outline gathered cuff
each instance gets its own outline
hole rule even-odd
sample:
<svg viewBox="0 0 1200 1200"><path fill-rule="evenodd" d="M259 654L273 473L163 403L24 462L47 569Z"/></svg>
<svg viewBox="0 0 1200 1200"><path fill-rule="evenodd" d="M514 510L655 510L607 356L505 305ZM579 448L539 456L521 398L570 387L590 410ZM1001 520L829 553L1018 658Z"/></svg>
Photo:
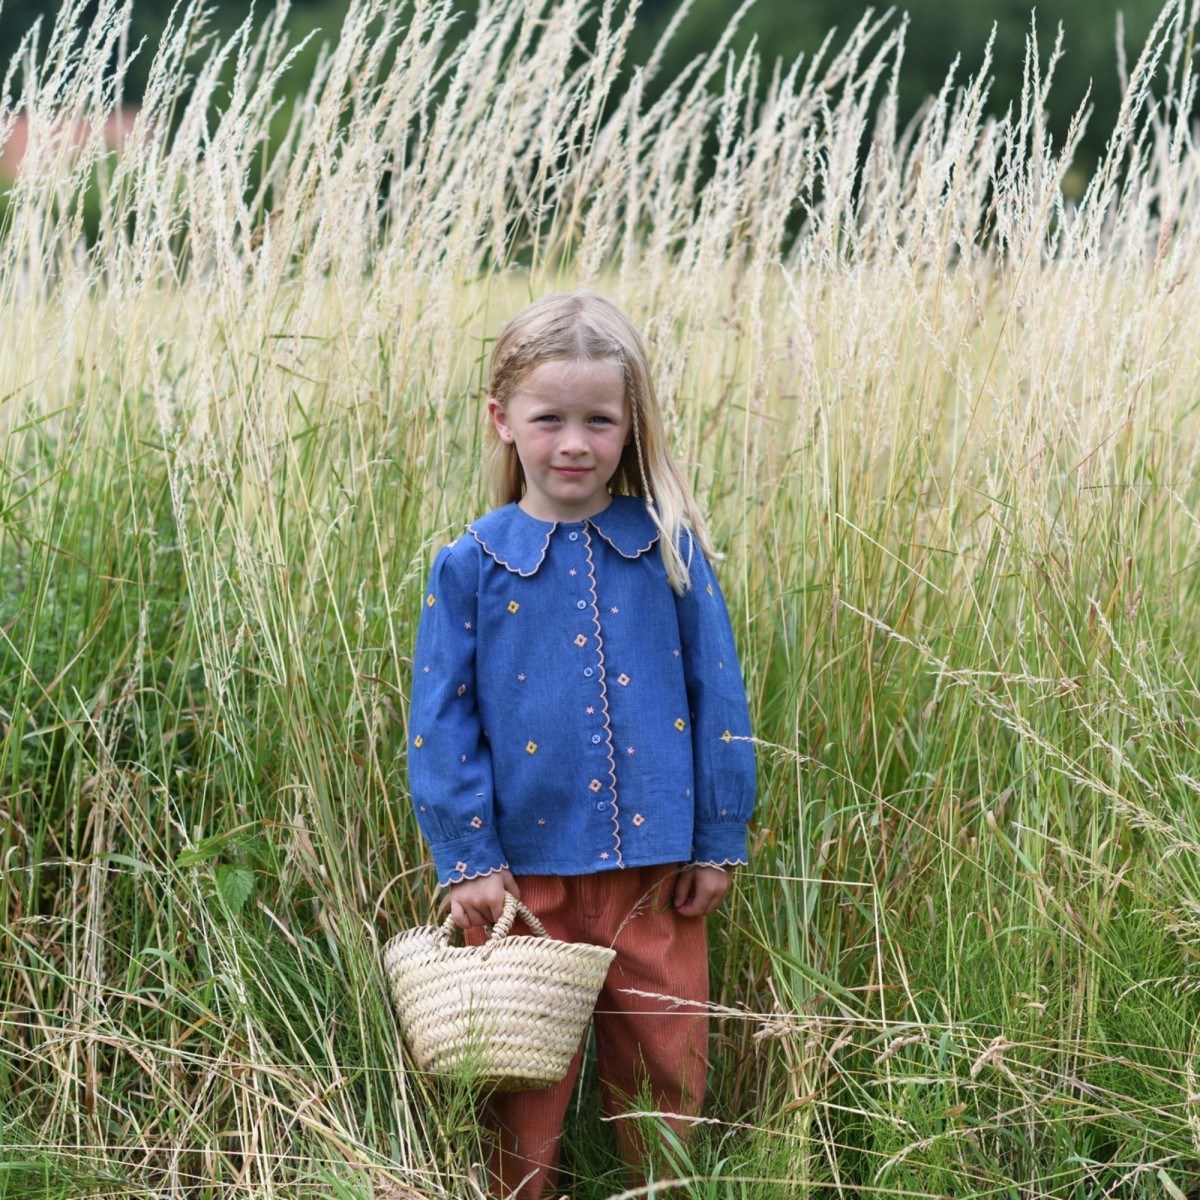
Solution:
<svg viewBox="0 0 1200 1200"><path fill-rule="evenodd" d="M433 844L431 848L437 872L439 884L443 887L486 876L508 868L508 861L493 830L483 830L474 836Z"/></svg>
<svg viewBox="0 0 1200 1200"><path fill-rule="evenodd" d="M694 832L690 865L708 865L721 867L743 865L748 861L745 824L740 822L722 822L706 825L698 825Z"/></svg>

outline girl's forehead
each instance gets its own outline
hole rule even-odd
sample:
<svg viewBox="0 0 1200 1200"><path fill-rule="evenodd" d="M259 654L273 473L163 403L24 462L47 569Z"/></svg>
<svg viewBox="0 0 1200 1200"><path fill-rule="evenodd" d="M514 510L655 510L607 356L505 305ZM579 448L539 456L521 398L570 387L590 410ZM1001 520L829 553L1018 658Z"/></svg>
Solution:
<svg viewBox="0 0 1200 1200"><path fill-rule="evenodd" d="M551 359L540 363L530 370L516 385L515 394L525 394L538 399L567 399L586 394L592 398L623 399L625 391L624 373L620 363L615 360Z"/></svg>

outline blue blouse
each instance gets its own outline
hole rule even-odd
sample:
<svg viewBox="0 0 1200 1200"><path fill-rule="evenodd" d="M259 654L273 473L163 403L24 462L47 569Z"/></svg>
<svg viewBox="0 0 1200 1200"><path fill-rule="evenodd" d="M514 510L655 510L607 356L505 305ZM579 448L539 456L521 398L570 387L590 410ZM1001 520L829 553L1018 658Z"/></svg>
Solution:
<svg viewBox="0 0 1200 1200"><path fill-rule="evenodd" d="M673 862L730 865L746 862L746 827L755 800L755 767L747 704L726 606L709 564L691 540L691 587L682 597L671 590L657 545L659 532L640 499L617 496L606 510L580 522L543 523L512 503L485 516L437 555L424 599L414 659L409 736L410 785L420 827L430 844L440 882L446 885L508 868L515 874L577 874Z"/></svg>

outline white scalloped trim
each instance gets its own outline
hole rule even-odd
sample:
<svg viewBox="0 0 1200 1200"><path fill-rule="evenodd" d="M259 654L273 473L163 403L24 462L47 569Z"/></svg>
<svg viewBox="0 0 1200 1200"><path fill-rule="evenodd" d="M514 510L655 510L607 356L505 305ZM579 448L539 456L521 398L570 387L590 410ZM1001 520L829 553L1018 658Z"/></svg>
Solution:
<svg viewBox="0 0 1200 1200"><path fill-rule="evenodd" d="M472 874L464 874L449 878L446 883L438 886L447 886L458 883L472 881L476 879L483 878L509 869L509 864L506 862L500 866Z"/></svg>
<svg viewBox="0 0 1200 1200"><path fill-rule="evenodd" d="M501 558L498 553L488 546L473 526L468 526L469 531L484 551L499 565L523 578L527 578L536 574L543 562L550 543L551 536L559 524L553 523L546 534L545 540L538 559L530 570L524 571Z"/></svg>
<svg viewBox="0 0 1200 1200"><path fill-rule="evenodd" d="M687 864L689 868L704 866L723 870L730 867L743 866L747 865L747 860L743 859L731 860L727 859L721 862L711 861L698 861Z"/></svg>
<svg viewBox="0 0 1200 1200"><path fill-rule="evenodd" d="M621 556L628 559L635 559L650 550L658 542L660 535L657 529L647 544L631 552L627 552L614 542L593 519L588 519L585 523L592 527L602 539Z"/></svg>

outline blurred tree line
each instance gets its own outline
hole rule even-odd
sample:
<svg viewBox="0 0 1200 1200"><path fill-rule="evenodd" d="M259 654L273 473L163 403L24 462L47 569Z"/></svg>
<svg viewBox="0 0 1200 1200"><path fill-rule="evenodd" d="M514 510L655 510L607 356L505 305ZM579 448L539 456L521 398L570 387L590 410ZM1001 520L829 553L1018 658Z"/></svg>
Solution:
<svg viewBox="0 0 1200 1200"><path fill-rule="evenodd" d="M1064 30L1064 55L1057 68L1050 100L1050 128L1058 144L1090 87L1093 112L1084 142L1081 166L1087 172L1111 134L1120 103L1117 39L1118 13L1123 12L1125 53L1132 66L1162 5L1162 0L1043 0L1035 8L1041 62L1049 58L1060 22ZM996 31L990 109L998 114L1019 100L1025 51L1034 7L1030 0L900 0L893 21L906 11L910 20L900 84L903 112L910 116L925 97L939 91L957 54L962 56L955 80L960 83L979 68L992 28ZM832 28L844 36L871 7L865 0L757 0L745 16L732 45L740 52L755 38L768 67L777 56L786 62L815 53ZM660 86L694 56L711 49L739 7L739 0L697 0L674 38L658 80ZM293 69L297 91L322 39L336 37L348 0L294 0L290 23L297 34L320 30L307 58L302 57ZM146 48L130 69L130 100L135 100L174 0L134 0L130 49L146 38ZM48 25L57 8L53 0L4 0L0 9L0 64L7 64L23 35L39 17ZM679 6L679 0L644 0L631 50L631 62L645 62ZM252 9L249 0L224 0L211 6L215 31L232 33ZM461 0L466 20L477 0ZM49 30L40 37L44 48Z"/></svg>

